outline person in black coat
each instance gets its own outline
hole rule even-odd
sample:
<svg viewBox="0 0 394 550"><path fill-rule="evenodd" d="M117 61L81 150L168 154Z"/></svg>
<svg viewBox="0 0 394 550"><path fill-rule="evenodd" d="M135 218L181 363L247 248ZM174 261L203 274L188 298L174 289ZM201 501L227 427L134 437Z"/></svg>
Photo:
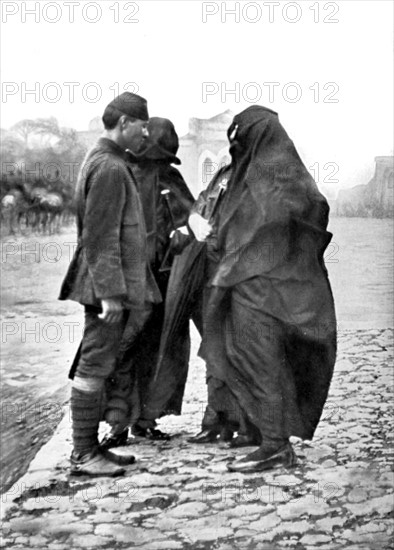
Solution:
<svg viewBox="0 0 394 550"><path fill-rule="evenodd" d="M149 136L144 151L138 155L129 156L137 182L143 209L147 232L148 254L150 266L163 298L163 302L154 306L152 313L143 330L135 341L127 335L127 329L121 345L114 379L108 393L109 398L105 414L106 419L113 424L113 430L103 439L102 446L109 448L124 444L128 437L128 428L131 424L133 435L153 439L169 439L168 435L157 429L155 419L166 414L180 414L182 400L190 351L189 323L183 325L173 349L172 365L176 365L175 379L168 377L158 385L153 382L157 364L164 317L164 305L171 268L175 256L190 239L187 230L179 231L186 224L194 199L181 174L172 164L180 165L180 161L176 156L179 145L178 138L172 122L164 118L152 117L149 122ZM155 411L153 416L145 412L153 407Z"/></svg>
<svg viewBox="0 0 394 550"><path fill-rule="evenodd" d="M98 432L105 383L114 372L119 346L129 318L141 329L153 304L161 301L161 295L150 271L147 249L146 230L142 207L131 170L127 163L126 148L138 152L148 135L148 115L146 99L127 92L119 96L106 107L103 117L104 133L95 146L88 152L80 171L76 190L78 245L62 286L59 298L75 300L85 306L85 323L83 339L75 361L71 394L71 407L73 438L72 473L92 475L117 475L124 471L115 464L117 457L108 452L104 454L98 446Z"/></svg>

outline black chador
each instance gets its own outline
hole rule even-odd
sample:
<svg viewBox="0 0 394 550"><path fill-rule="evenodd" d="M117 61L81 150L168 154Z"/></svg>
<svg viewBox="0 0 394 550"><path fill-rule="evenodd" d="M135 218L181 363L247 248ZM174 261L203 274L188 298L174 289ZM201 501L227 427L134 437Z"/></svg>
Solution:
<svg viewBox="0 0 394 550"><path fill-rule="evenodd" d="M232 161L226 175L222 170L200 196L192 210L208 220L211 216L212 232L206 243L203 340L200 352L207 365L208 406L201 434L192 439L197 443L215 440L220 434L228 440L233 432L239 434L231 442L231 446L257 445L259 449L245 458L227 465L231 471L259 471L278 465L291 465L295 459L289 440L290 435L311 440L318 423L327 397L336 356L336 323L333 299L323 256L332 236L327 230L329 207L301 160L291 140L280 123L277 114L263 107L253 106L236 116L228 131ZM209 208L212 197L217 196L225 175L226 189L212 218Z"/></svg>

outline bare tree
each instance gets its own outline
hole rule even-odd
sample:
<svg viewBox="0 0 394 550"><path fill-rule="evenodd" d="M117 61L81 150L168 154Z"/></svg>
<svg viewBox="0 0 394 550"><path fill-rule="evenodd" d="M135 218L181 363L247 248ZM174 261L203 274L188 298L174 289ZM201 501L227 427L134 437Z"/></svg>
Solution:
<svg viewBox="0 0 394 550"><path fill-rule="evenodd" d="M36 133L37 128L35 120L30 119L24 119L12 126L11 130L20 137L22 138L26 149L29 145L29 138Z"/></svg>
<svg viewBox="0 0 394 550"><path fill-rule="evenodd" d="M48 147L54 139L60 137L61 133L57 119L53 117L48 118L28 119L21 120L12 127L13 132L23 139L26 150L29 146L33 136L39 136L41 140L41 147Z"/></svg>

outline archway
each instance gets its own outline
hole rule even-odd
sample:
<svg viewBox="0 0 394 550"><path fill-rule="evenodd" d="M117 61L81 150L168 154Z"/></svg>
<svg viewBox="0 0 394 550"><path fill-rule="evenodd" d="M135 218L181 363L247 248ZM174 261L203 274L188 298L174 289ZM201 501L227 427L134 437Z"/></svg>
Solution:
<svg viewBox="0 0 394 550"><path fill-rule="evenodd" d="M231 163L231 158L229 153L228 146L227 146L222 149L219 152L217 156L218 160L218 168L221 168Z"/></svg>
<svg viewBox="0 0 394 550"><path fill-rule="evenodd" d="M199 185L199 192L207 187L213 176L217 172L218 166L217 160L215 154L208 150L204 150L201 154L199 158L198 165L199 177L198 181Z"/></svg>

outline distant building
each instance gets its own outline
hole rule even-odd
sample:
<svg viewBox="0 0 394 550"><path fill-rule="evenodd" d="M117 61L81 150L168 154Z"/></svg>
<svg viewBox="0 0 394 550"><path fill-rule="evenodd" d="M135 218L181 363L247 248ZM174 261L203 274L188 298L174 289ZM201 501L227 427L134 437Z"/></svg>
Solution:
<svg viewBox="0 0 394 550"><path fill-rule="evenodd" d="M384 211L390 211L392 216L394 208L394 156L380 156L375 158L376 167L375 168L375 173L372 181L374 182L376 191L375 198L380 208Z"/></svg>
<svg viewBox="0 0 394 550"><path fill-rule="evenodd" d="M339 216L358 217L375 217L380 218L389 217L393 217L394 213L394 156L379 156L375 158L375 172L373 177L368 184L361 184L351 188L340 190L336 201L332 203L332 213Z"/></svg>
<svg viewBox="0 0 394 550"><path fill-rule="evenodd" d="M230 159L228 148L227 130L233 120L234 114L229 110L208 119L193 118L189 119L189 132L180 138L180 146L178 155L182 162L180 169L188 185L195 196L206 187L214 174L218 168L229 163Z"/></svg>

